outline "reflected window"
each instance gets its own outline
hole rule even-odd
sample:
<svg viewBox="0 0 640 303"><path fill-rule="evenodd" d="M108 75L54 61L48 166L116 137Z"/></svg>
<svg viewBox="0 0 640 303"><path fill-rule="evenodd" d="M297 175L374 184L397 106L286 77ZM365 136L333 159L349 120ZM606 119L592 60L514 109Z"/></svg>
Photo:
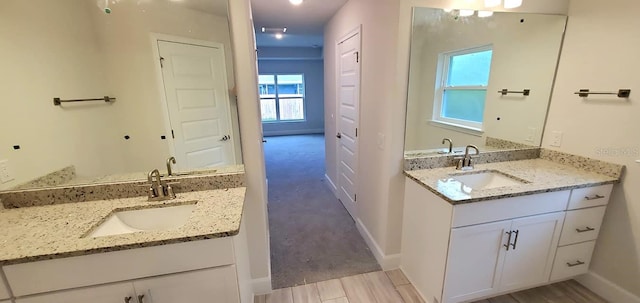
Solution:
<svg viewBox="0 0 640 303"><path fill-rule="evenodd" d="M436 93L434 106L433 119L437 122L478 130L482 130L483 117L492 58L492 50L491 45L459 51L444 53L440 55L438 77L436 85Z"/></svg>
<svg viewBox="0 0 640 303"><path fill-rule="evenodd" d="M263 122L296 121L300 121L305 120L305 95L304 74L279 74L277 75L259 75L259 83L258 85L260 97L261 111L261 117Z"/></svg>

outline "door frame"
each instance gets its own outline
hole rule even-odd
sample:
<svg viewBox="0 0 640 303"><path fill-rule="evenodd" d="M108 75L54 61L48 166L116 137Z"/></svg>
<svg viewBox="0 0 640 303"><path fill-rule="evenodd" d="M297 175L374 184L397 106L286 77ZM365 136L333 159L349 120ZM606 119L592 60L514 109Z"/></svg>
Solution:
<svg viewBox="0 0 640 303"><path fill-rule="evenodd" d="M335 49L335 69L336 73L335 86L335 102L336 116L335 120L336 132L340 132L339 124L340 110L340 63L340 44L344 42L355 35L359 36L359 54L361 59L362 47L362 24L360 24L334 41ZM337 143L335 148L336 156L336 160L335 164L336 170L336 198L340 199L340 140L336 140ZM362 73L361 64L358 64L359 73L358 76L358 100L357 113L358 119L357 128L360 129L360 116L361 82L362 84L361 77ZM360 159L359 136L356 142L357 149L356 174L357 178L354 183L356 195L359 190L359 165ZM357 206L352 215L355 222L359 218Z"/></svg>
<svg viewBox="0 0 640 303"><path fill-rule="evenodd" d="M189 38L157 33L150 33L150 39L152 46L152 59L154 63L154 69L156 77L156 84L160 97L158 102L163 114L163 119L169 150L171 156L175 156L175 141L173 136L169 136L172 132L171 120L167 101L163 75L160 60L160 55L158 42L161 41L177 43L204 47L219 48L222 52L222 65L225 71L224 75L226 80L224 93L226 102L228 102L227 111L226 115L229 122L230 132L233 133L233 118L231 114L231 102L229 92L227 75L226 56L223 43ZM231 139L232 153L231 157L233 161L232 165L236 165L238 160L236 154L236 140L240 139L232 138Z"/></svg>

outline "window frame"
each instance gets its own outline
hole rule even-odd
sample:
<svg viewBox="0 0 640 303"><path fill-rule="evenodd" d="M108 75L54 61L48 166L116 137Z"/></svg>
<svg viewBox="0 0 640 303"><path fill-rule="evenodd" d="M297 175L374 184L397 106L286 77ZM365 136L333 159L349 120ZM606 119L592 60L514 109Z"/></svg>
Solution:
<svg viewBox="0 0 640 303"><path fill-rule="evenodd" d="M274 92L273 97L261 97L260 89L258 90L259 96L259 101L261 106L263 100L275 100L276 120L263 120L261 112L261 123L281 123L302 122L306 122L307 115L306 112L307 108L306 101L306 90L307 92L306 78L304 73L259 73L258 77L259 76L274 76ZM302 82L303 88L302 96L290 97L280 97L278 89L278 76L285 76L288 75L300 75L302 78ZM303 117L302 119L294 119L282 120L280 114L280 99L302 99L303 107L302 111ZM260 84L258 80L258 85L260 88ZM270 96L270 94L266 94Z"/></svg>
<svg viewBox="0 0 640 303"><path fill-rule="evenodd" d="M479 122L467 120L444 117L442 113L445 91L484 90L486 93L489 85L485 86L446 86L450 75L450 70L451 58L457 56L488 51L492 51L492 63L493 61L493 44L480 46L442 53L438 55L438 68L436 82L433 111L431 122L450 128L459 128L466 132L470 132L476 134L483 134L483 122ZM485 96L485 106L487 100Z"/></svg>

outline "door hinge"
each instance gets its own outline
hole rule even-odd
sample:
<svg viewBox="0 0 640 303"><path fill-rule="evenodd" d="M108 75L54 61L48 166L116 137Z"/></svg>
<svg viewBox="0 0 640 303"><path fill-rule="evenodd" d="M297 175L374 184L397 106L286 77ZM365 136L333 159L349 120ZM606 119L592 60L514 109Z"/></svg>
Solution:
<svg viewBox="0 0 640 303"><path fill-rule="evenodd" d="M357 200L357 194L354 194L354 202L358 201Z"/></svg>
<svg viewBox="0 0 640 303"><path fill-rule="evenodd" d="M358 137L358 128L356 128L355 131L355 136Z"/></svg>
<svg viewBox="0 0 640 303"><path fill-rule="evenodd" d="M164 59L165 61L164 57L160 57L159 61L160 61L161 68L163 68L164 64Z"/></svg>
<svg viewBox="0 0 640 303"><path fill-rule="evenodd" d="M171 130L171 134L173 139L175 139L174 130Z"/></svg>
<svg viewBox="0 0 640 303"><path fill-rule="evenodd" d="M356 62L359 63L359 52L357 52L359 51L355 52L356 58Z"/></svg>

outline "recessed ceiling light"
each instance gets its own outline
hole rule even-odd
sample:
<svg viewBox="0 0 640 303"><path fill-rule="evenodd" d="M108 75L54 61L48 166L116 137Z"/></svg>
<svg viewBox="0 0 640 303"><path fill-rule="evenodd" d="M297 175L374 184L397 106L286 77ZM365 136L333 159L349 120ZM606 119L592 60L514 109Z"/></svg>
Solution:
<svg viewBox="0 0 640 303"><path fill-rule="evenodd" d="M283 34L279 33L276 33L275 36L276 39L280 39L279 40L283 38Z"/></svg>
<svg viewBox="0 0 640 303"><path fill-rule="evenodd" d="M289 0L291 4L295 5L299 5L303 3L303 0Z"/></svg>

